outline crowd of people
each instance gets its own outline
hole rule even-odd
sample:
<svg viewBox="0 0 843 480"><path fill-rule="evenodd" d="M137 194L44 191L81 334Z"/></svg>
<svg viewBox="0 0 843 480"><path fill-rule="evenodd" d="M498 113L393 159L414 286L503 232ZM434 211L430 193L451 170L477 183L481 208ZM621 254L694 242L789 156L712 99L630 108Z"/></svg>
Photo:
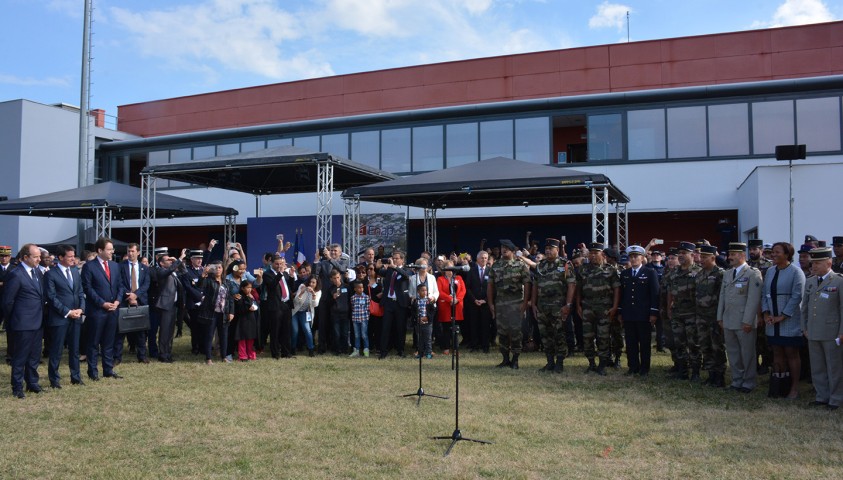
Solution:
<svg viewBox="0 0 843 480"><path fill-rule="evenodd" d="M266 353L275 359L326 354L385 358L392 353L405 358L410 330L415 358L430 359L458 348L487 353L496 346L502 357L496 367L518 369L522 351L542 350L547 361L541 372L563 373L566 358L581 351L589 361L585 373L603 375L622 366L625 348L628 376L649 376L654 337L656 351L669 350L673 363L669 377L748 393L756 389L758 375L770 374L768 396L798 399L800 380L809 375L817 395L810 404L836 410L843 402L843 306L843 237L833 237L833 249L809 235L797 252L790 243L730 243L725 253L703 240L660 251L657 238L643 246L631 245L621 252L596 243L568 248L564 239L546 239L543 253L529 237L523 249L506 239L479 252L432 256L427 251L411 262L403 251L368 248L351 258L335 243L316 253L310 262L287 264L289 245L279 234L277 251L264 254L262 267L249 271L241 244L225 244L222 260L210 260L216 241L195 250L182 249L175 258L165 246L155 249L151 259L142 258L139 245L130 243L120 261L115 261L114 242L100 237L93 250L77 257L74 247L62 244L53 254L33 244L24 244L13 261L11 247L0 247L0 283L13 395L19 398L42 391L37 370L43 354L48 360L49 387L62 389L60 363L66 349L71 383L84 386L81 363L86 363L86 379L123 378L114 369L133 352L139 363L174 362L173 339L188 325L192 352L207 363L255 360ZM121 334L120 311L147 306L149 328Z"/></svg>

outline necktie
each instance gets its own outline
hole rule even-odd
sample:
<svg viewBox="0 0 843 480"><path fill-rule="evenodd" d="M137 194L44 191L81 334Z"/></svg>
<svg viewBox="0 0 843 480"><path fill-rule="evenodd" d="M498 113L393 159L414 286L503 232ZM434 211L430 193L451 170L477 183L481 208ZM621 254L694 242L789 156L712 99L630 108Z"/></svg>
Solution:
<svg viewBox="0 0 843 480"><path fill-rule="evenodd" d="M103 264L104 270L107 278L110 282L111 277L110 276L110 269L108 263L108 261L104 261Z"/></svg>
<svg viewBox="0 0 843 480"><path fill-rule="evenodd" d="M279 283L281 288L282 300L284 300L288 299L288 296L286 284L283 274L279 274Z"/></svg>
<svg viewBox="0 0 843 480"><path fill-rule="evenodd" d="M135 263L131 263L131 273L130 271L132 284L131 287L131 291L134 292L138 290L138 286L137 273Z"/></svg>
<svg viewBox="0 0 843 480"><path fill-rule="evenodd" d="M818 277L817 283L818 287L822 282L823 280L823 277Z"/></svg>
<svg viewBox="0 0 843 480"><path fill-rule="evenodd" d="M395 281L397 274L398 273L394 272L393 273L390 284L389 292L388 296L393 297L395 296L395 292L394 287Z"/></svg>
<svg viewBox="0 0 843 480"><path fill-rule="evenodd" d="M67 278L71 288L73 288L73 282L71 273L70 268L66 268L65 270Z"/></svg>
<svg viewBox="0 0 843 480"><path fill-rule="evenodd" d="M479 269L479 274L481 281L482 281L484 274L484 269L485 268L481 267Z"/></svg>
<svg viewBox="0 0 843 480"><path fill-rule="evenodd" d="M733 279L736 279L737 277L738 270L736 268L733 273Z"/></svg>
<svg viewBox="0 0 843 480"><path fill-rule="evenodd" d="M30 273L33 280L37 283L37 277L35 275L35 270L34 268L30 270Z"/></svg>

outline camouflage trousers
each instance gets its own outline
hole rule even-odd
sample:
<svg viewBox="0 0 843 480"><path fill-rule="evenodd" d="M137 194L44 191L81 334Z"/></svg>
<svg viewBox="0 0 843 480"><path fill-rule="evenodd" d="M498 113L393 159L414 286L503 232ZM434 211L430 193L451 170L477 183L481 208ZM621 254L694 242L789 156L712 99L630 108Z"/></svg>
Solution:
<svg viewBox="0 0 843 480"><path fill-rule="evenodd" d="M715 319L716 315L711 316L697 315L696 320L700 351L702 358L702 369L714 373L725 373L726 360L724 335L723 331Z"/></svg>
<svg viewBox="0 0 843 480"><path fill-rule="evenodd" d="M613 355L618 359L622 354L624 346L623 327L621 323L616 321L610 322L610 342L611 346L610 350Z"/></svg>
<svg viewBox="0 0 843 480"><path fill-rule="evenodd" d="M591 360L598 356L602 360L610 361L610 323L608 312L611 307L608 305L588 305L583 307L583 328L584 350L586 357ZM597 350L595 353L595 338L596 337Z"/></svg>
<svg viewBox="0 0 843 480"><path fill-rule="evenodd" d="M500 351L505 354L510 352L514 354L521 354L523 336L522 329L522 319L523 315L520 309L521 303L521 299L514 302L510 301L506 302L496 301L495 308L497 331L499 338L499 343Z"/></svg>
<svg viewBox="0 0 843 480"><path fill-rule="evenodd" d="M539 330L545 355L550 355L566 357L568 353L564 320L561 314L562 305L549 304L547 305L542 304L537 308L538 312L537 318Z"/></svg>
<svg viewBox="0 0 843 480"><path fill-rule="evenodd" d="M692 369L699 369L701 365L701 361L698 332L696 318L696 314L678 314L674 313L671 323L677 355L677 361L679 364Z"/></svg>

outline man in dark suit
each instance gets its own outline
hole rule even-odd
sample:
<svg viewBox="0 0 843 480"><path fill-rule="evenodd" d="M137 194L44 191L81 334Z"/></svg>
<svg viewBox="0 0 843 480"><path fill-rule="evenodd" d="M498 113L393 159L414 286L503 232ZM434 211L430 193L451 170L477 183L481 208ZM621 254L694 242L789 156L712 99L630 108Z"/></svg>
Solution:
<svg viewBox="0 0 843 480"><path fill-rule="evenodd" d="M7 334L12 341L12 356L11 384L14 397L24 398L23 385L25 380L27 391L39 394L42 390L38 382L39 377L37 371L41 350L44 301L43 277L38 267L41 255L40 249L35 244L25 244L18 255L22 264L8 272L5 278L2 304L7 326Z"/></svg>
<svg viewBox="0 0 843 480"><path fill-rule="evenodd" d="M0 299L2 299L2 295L5 276L15 265L11 262L11 256L12 248L9 246L0 246ZM7 335L7 341L6 362L11 364L10 348L7 348L12 344L8 343L9 338ZM4 314L2 308L0 308L0 323L5 330Z"/></svg>
<svg viewBox="0 0 843 480"><path fill-rule="evenodd" d="M152 273L157 281L158 289L158 295L154 305L160 319L158 346L158 360L167 363L173 363L172 346L175 329L176 317L178 310L178 306L180 283L177 277L176 272L181 264L181 260L168 255L166 247L161 247L156 250L156 264L152 269ZM187 251L185 248L182 252L182 259L186 255Z"/></svg>
<svg viewBox="0 0 843 480"><path fill-rule="evenodd" d="M331 272L336 269L345 277L348 271L348 261L342 257L342 247L338 244L331 244L330 248L326 247L321 252L316 252L312 269L313 275L319 277L323 289L327 289L330 284ZM330 311L330 302L321 302L317 308L318 336L318 349L319 353L326 353L334 342Z"/></svg>
<svg viewBox="0 0 843 480"><path fill-rule="evenodd" d="M86 298L85 308L88 339L87 361L89 379L99 381L98 364L100 349L102 352L103 376L117 379L124 378L113 370L114 337L117 330L117 324L119 305L125 294L125 288L121 277L119 264L111 260L114 252L113 242L109 238L100 237L95 244L97 256L84 264L81 275L83 288Z"/></svg>
<svg viewBox="0 0 843 480"><path fill-rule="evenodd" d="M397 249L393 251L392 258L385 263L381 260L376 261L377 275L384 278L384 294L382 298L382 304L384 308L384 314L382 326L380 360L388 355L390 348L390 339L395 348L398 356L403 358L406 339L406 325L407 311L410 304L409 287L409 279L414 275L413 271L404 268L405 254Z"/></svg>
<svg viewBox="0 0 843 480"><path fill-rule="evenodd" d="M651 358L651 327L657 321L659 313L659 285L657 273L653 269L643 265L645 251L643 247L636 245L627 247L630 268L626 269L620 274L621 290L621 300L618 311L618 318L623 327L626 340L628 364L629 368L626 375L639 375L645 378L649 374Z"/></svg>
<svg viewBox="0 0 843 480"><path fill-rule="evenodd" d="M135 243L130 243L127 249L127 259L120 263L121 268L120 275L124 284L125 294L121 306L139 306L148 305L148 293L150 282L149 269L139 261L139 245ZM147 352L147 330L127 334L135 337L136 354L139 363L149 363ZM127 335L118 331L115 335L115 344L114 351L115 365L121 364L124 345L124 340Z"/></svg>
<svg viewBox="0 0 843 480"><path fill-rule="evenodd" d="M480 349L485 353L489 353L490 335L492 320L491 312L487 300L487 289L489 276L488 253L482 250L476 255L476 262L472 264L466 280L467 289L465 297L470 349L474 352Z"/></svg>
<svg viewBox="0 0 843 480"><path fill-rule="evenodd" d="M262 305L261 321L267 323L270 349L273 359L293 357L291 337L292 321L291 311L294 292L293 288L294 280L288 271L285 257L276 255L272 259L272 267L263 273L262 282L263 288L266 293L266 299Z"/></svg>
<svg viewBox="0 0 843 480"><path fill-rule="evenodd" d="M44 275L45 285L45 293L48 306L47 328L50 330L48 375L51 388L61 389L59 368L61 358L66 342L68 349L68 362L72 383L82 385L79 356L79 341L85 297L83 292L81 277L76 267L75 249L68 245L60 245L57 250L58 265L52 268Z"/></svg>

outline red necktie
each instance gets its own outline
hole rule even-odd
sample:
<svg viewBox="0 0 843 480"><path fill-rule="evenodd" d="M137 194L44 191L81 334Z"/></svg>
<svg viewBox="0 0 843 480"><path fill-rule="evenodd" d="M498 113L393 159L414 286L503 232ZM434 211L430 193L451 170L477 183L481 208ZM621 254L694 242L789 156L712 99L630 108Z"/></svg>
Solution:
<svg viewBox="0 0 843 480"><path fill-rule="evenodd" d="M282 299L284 299L288 297L287 291L285 283L286 283L282 273L281 275L279 275L280 278L279 283L281 287Z"/></svg>
<svg viewBox="0 0 843 480"><path fill-rule="evenodd" d="M397 276L397 272L393 272L393 275L391 279L389 292L388 295L389 297L395 296L394 284Z"/></svg>
<svg viewBox="0 0 843 480"><path fill-rule="evenodd" d="M107 279L110 281L110 269L108 263L108 261L104 261L103 264L103 265Z"/></svg>

